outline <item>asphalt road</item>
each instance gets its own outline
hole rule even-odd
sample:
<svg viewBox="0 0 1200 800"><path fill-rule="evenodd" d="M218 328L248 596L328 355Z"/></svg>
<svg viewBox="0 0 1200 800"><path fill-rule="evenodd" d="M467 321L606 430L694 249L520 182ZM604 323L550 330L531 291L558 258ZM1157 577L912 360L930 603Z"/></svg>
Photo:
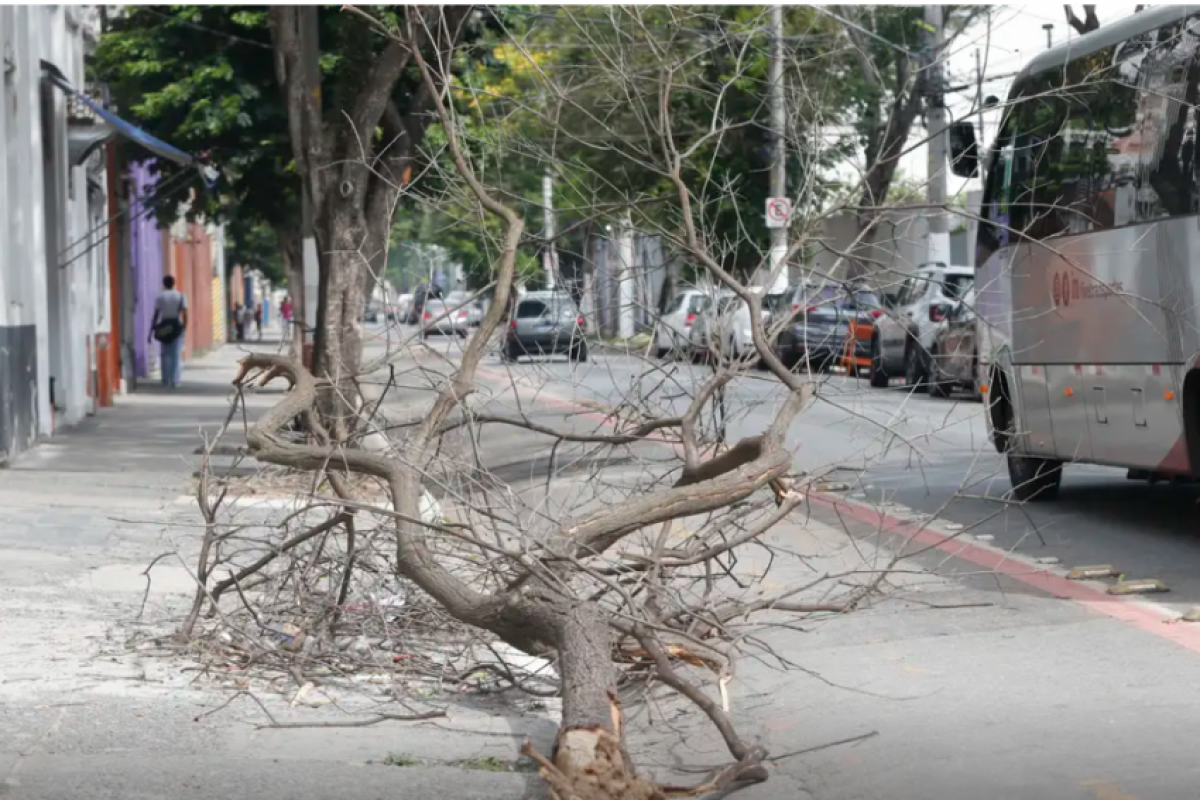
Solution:
<svg viewBox="0 0 1200 800"><path fill-rule="evenodd" d="M960 800L965 797L1020 800L1137 800L1195 798L1199 770L1187 732L1200 707L1190 679L1200 667L1200 628L1166 621L1153 606L1117 600L1058 578L1046 581L981 568L978 554L957 553L958 540L918 561L929 570L919 591L901 586L897 599L863 612L771 631L763 636L799 668L782 672L751 660L738 668L733 704L743 729L759 731L774 760L772 780L735 796L742 798L825 798L841 800ZM1060 497L1055 502L1018 508L998 502L1009 488L1001 459L987 445L981 406L968 400L937 400L900 389L874 390L856 379L830 375L790 431L797 471L831 470L861 502L885 499L970 527L970 534L993 536L992 546L1026 556L1059 558L1063 565L1113 563L1131 577L1160 577L1172 591L1153 598L1182 611L1200 602L1200 543L1192 531L1196 490L1126 481L1122 472L1088 467L1068 467ZM627 356L598 354L585 366L551 358L504 366L495 356L484 360L493 386L516 384L557 410L560 424L593 425L596 417L574 416L570 403L601 412L643 380L662 407L678 411L702 368L684 364L650 366ZM731 439L762 430L782 396L779 387L751 372L727 390ZM722 755L700 727L678 732L668 713L652 742L674 768L719 763ZM859 547L879 543L871 525L860 520L848 523ZM797 551L812 552L803 525L791 533ZM451 357L460 342L432 340Z"/></svg>
<svg viewBox="0 0 1200 800"><path fill-rule="evenodd" d="M987 438L982 404L959 394L948 400L912 393L902 386L873 390L865 380L835 374L820 376L815 399L795 421L789 435L796 472L828 473L833 481L850 483L850 496L875 502L889 501L966 526L971 533L992 536L994 546L1038 558L1055 557L1064 565L1112 564L1131 578L1159 578L1171 591L1154 598L1182 612L1200 604L1200 537L1197 533L1199 488L1127 480L1123 470L1087 465L1067 466L1060 495L1052 501L1015 507L1001 502L1010 488L1004 462ZM526 383L601 411L619 404L636 386L662 408L682 411L706 367L680 362L661 364L623 355L593 354L588 364L572 364L564 358L523 359L515 365L503 365L494 357L484 361L490 370L507 370ZM751 372L737 379L726 393L730 441L763 431L782 399L782 389L767 373ZM433 343L452 354L461 344L433 339Z"/></svg>

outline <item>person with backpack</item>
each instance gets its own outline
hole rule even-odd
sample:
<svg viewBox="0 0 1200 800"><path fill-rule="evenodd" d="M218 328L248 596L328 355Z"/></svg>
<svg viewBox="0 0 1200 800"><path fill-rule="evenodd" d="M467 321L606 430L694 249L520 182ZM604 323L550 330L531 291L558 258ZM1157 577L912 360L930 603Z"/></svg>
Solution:
<svg viewBox="0 0 1200 800"><path fill-rule="evenodd" d="M174 388L179 385L182 375L182 355L188 312L186 296L175 288L175 277L168 275L162 279L163 289L156 298L149 340L157 340L160 344L160 361L161 381L164 386Z"/></svg>

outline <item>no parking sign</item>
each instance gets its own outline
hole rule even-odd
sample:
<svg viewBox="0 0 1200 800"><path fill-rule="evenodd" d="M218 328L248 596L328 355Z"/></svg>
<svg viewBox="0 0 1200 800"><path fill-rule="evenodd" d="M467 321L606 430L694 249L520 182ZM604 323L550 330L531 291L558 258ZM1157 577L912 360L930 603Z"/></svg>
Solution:
<svg viewBox="0 0 1200 800"><path fill-rule="evenodd" d="M785 197L769 197L766 201L766 224L768 228L784 228L788 227L792 210L791 203L789 199Z"/></svg>

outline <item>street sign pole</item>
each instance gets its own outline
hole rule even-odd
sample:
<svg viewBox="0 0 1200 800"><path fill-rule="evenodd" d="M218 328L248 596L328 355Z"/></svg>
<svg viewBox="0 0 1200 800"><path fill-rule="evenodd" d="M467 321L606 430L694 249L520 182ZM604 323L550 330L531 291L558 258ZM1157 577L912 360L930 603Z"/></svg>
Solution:
<svg viewBox="0 0 1200 800"><path fill-rule="evenodd" d="M772 201L783 198L786 193L786 112L784 86L784 26L783 5L771 5L770 14L772 36L770 68L770 100L773 147L773 161L770 176L770 193ZM787 267L782 263L786 255L788 246L786 222L782 226L772 227L768 213L768 226L771 231L771 247L769 260L772 292L781 292L786 289L789 277ZM790 204L787 212L790 218Z"/></svg>

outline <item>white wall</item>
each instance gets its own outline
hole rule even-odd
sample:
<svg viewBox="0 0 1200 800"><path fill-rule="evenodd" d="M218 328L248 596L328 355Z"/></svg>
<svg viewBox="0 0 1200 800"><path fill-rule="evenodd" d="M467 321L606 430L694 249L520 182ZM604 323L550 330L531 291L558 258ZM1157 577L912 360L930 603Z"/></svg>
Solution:
<svg viewBox="0 0 1200 800"><path fill-rule="evenodd" d="M0 168L0 326L36 325L39 434L52 434L54 424L74 424L90 411L88 392L89 345L99 324L108 317L98 309L98 275L107 280L107 247L101 244L88 253L88 247L106 232L89 235L97 214L101 220L109 215L103 201L89 210L86 168L67 166L67 97L55 87L49 90L51 117L48 137L43 137L41 59L56 65L78 89L85 85L84 56L96 39L91 7L17 5L0 7L0 43L4 56L4 107L0 114L4 149ZM56 419L50 414L50 376L55 378ZM47 153L53 160L48 169L43 164ZM58 264L75 259L63 269Z"/></svg>
<svg viewBox="0 0 1200 800"><path fill-rule="evenodd" d="M1 16L6 52L12 52L17 69L8 83L16 96L16 113L7 108L12 124L6 127L6 181L11 234L2 247L2 280L7 286L6 294L19 296L21 320L37 324L39 427L42 435L52 433L52 417L49 413L49 378L55 378L55 423L73 425L92 410L88 394L90 349L98 324L108 318L97 306L101 277L107 282L107 248L103 243L88 251L106 231L89 234L97 219L109 216L104 201L88 210L88 169L67 164L67 96L58 89L49 89L49 137L43 137L41 59L51 62L80 90L84 85L84 55L96 40L90 7L6 6ZM12 197L20 198L20 210L13 209Z"/></svg>

